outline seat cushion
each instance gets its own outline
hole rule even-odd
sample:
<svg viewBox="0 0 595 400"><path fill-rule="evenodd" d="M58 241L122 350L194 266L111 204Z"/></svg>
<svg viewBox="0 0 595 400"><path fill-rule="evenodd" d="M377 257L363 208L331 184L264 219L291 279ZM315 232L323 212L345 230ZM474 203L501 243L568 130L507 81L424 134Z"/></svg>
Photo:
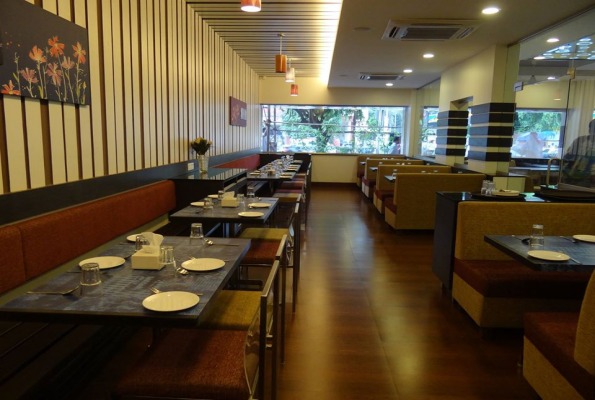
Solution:
<svg viewBox="0 0 595 400"><path fill-rule="evenodd" d="M247 332L254 317L259 309L261 292L257 291L231 290L222 290L215 300L208 317L200 326L199 328L221 330L238 330Z"/></svg>
<svg viewBox="0 0 595 400"><path fill-rule="evenodd" d="M365 174L365 172L363 171L359 172L357 172L357 177L361 179Z"/></svg>
<svg viewBox="0 0 595 400"><path fill-rule="evenodd" d="M394 191L395 190L378 190L376 187L374 190L374 193L378 199L384 202L384 200L388 197L393 197Z"/></svg>
<svg viewBox="0 0 595 400"><path fill-rule="evenodd" d="M276 240L280 241L284 235L290 235L288 229L280 228L247 228L240 234L239 238L251 239L255 239Z"/></svg>
<svg viewBox="0 0 595 400"><path fill-rule="evenodd" d="M243 258L240 263L242 265L254 264L258 264L273 265L277 251L279 247L280 241L278 240L262 240L254 239L251 243L251 247Z"/></svg>
<svg viewBox="0 0 595 400"><path fill-rule="evenodd" d="M526 313L525 318L525 335L542 354L579 393L586 399L595 399L595 378L591 375L574 360L574 347L579 315L578 313Z"/></svg>
<svg viewBox="0 0 595 400"><path fill-rule="evenodd" d="M139 361L124 377L117 385L115 391L120 396L144 396L164 398L247 400L250 395L244 370L244 350L246 339L246 331L225 331L184 329L171 329L155 345L151 347Z"/></svg>
<svg viewBox="0 0 595 400"><path fill-rule="evenodd" d="M396 214L396 206L394 203L394 198L392 197L387 197L386 199L385 197L384 204L385 208L388 208L394 214Z"/></svg>
<svg viewBox="0 0 595 400"><path fill-rule="evenodd" d="M564 272L551 272L535 271L515 261L467 260L460 260L455 258L454 272L484 297L523 298L556 299L582 299L590 277L590 273Z"/></svg>
<svg viewBox="0 0 595 400"><path fill-rule="evenodd" d="M287 181L289 182L285 182L281 183L280 188L283 189L289 189L302 190L304 187L304 181Z"/></svg>
<svg viewBox="0 0 595 400"><path fill-rule="evenodd" d="M280 193L292 193L299 194L303 193L303 190L301 189L290 189L280 188L275 191L275 194Z"/></svg>
<svg viewBox="0 0 595 400"><path fill-rule="evenodd" d="M26 277L22 243L21 238L21 234L18 228L14 226L7 226L0 229L0 294L20 285L26 281Z"/></svg>
<svg viewBox="0 0 595 400"><path fill-rule="evenodd" d="M363 177L362 179L362 183L367 186L371 187L375 185L376 183L376 179L370 179Z"/></svg>

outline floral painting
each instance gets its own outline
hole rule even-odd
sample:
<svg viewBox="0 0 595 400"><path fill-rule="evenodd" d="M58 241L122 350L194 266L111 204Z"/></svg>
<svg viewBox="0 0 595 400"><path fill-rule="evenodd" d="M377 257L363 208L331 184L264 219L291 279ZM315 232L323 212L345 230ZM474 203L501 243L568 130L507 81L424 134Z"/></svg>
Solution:
<svg viewBox="0 0 595 400"><path fill-rule="evenodd" d="M234 126L247 127L247 107L246 103L239 100L233 97L230 97L230 125Z"/></svg>
<svg viewBox="0 0 595 400"><path fill-rule="evenodd" d="M89 104L89 63L87 30L23 0L0 0L0 94L43 99L85 105Z"/></svg>

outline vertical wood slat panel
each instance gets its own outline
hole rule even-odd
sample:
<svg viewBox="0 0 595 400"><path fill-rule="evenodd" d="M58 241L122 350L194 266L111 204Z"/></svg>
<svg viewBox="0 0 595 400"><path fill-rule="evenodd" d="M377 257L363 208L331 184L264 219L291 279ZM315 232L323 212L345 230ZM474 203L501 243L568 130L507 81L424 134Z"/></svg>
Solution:
<svg viewBox="0 0 595 400"><path fill-rule="evenodd" d="M130 0L130 25L131 57L131 72L132 100L131 104L132 108L132 114L134 129L133 142L134 140L134 165L137 170L143 168L143 127L142 123L143 111L141 103L141 81L140 52L139 45L140 29L138 21L139 17L139 11L138 0Z"/></svg>
<svg viewBox="0 0 595 400"><path fill-rule="evenodd" d="M177 135L178 143L178 152L179 156L178 161L183 161L184 157L184 145L183 141L184 129L184 98L183 81L184 83L183 74L183 58L184 54L183 45L183 19L181 13L182 1L176 2L176 7L177 47L177 73L178 79L177 83L178 91L178 137Z"/></svg>
<svg viewBox="0 0 595 400"><path fill-rule="evenodd" d="M111 24L112 30L111 55L111 59L113 63L113 91L105 94L113 98L114 112L117 172L123 172L127 171L126 160L126 146L124 120L123 81L122 54L122 46L120 0L112 0L111 7Z"/></svg>
<svg viewBox="0 0 595 400"><path fill-rule="evenodd" d="M202 18L196 14L195 20L197 35L196 34L197 46L196 45L197 53L195 57L197 65L196 78L197 84L196 88L197 92L197 137L202 137L204 134L204 130L203 126L204 122L203 113L204 113L203 92L203 79L202 75L203 71L203 35Z"/></svg>
<svg viewBox="0 0 595 400"><path fill-rule="evenodd" d="M121 9L122 53L123 79L123 110L126 150L126 164L128 172L136 169L135 160L135 146L134 139L135 135L133 109L133 101L131 57L132 51L131 47L132 43L131 39L135 35L131 35L130 16L130 0L121 0Z"/></svg>
<svg viewBox="0 0 595 400"><path fill-rule="evenodd" d="M148 65L150 61L147 53L148 41L147 0L140 0L140 24L139 28L140 34L140 56L141 76L142 96L141 94L142 103L143 127L142 131L143 143L143 163L145 169L151 166L150 143L150 138L149 134L150 130L149 114L150 114L149 98Z"/></svg>
<svg viewBox="0 0 595 400"><path fill-rule="evenodd" d="M168 85L168 81L169 77L168 72L168 50L167 45L168 25L167 27L168 21L165 17L167 12L167 0L160 0L160 10L159 14L161 19L161 33L160 37L161 45L161 73L162 77L161 77L162 109L162 124L161 128L162 134L162 145L163 163L168 164L172 162L169 155L169 143L168 139L169 121L169 108Z"/></svg>
<svg viewBox="0 0 595 400"><path fill-rule="evenodd" d="M174 101L174 85L173 83L175 72L173 68L171 57L169 59L167 75L168 77L168 127L166 140L167 144L167 148L169 151L169 160L171 164L175 161L175 151L174 140L175 124ZM167 15L167 38L168 54L173 53L173 18L171 1L166 3Z"/></svg>
<svg viewBox="0 0 595 400"><path fill-rule="evenodd" d="M188 116L189 112L188 107L189 102L188 101L188 67L187 63L188 57L188 50L187 46L188 42L188 30L186 12L186 0L182 0L180 3L180 16L181 20L182 52L183 60L182 69L183 105L182 111L183 119L183 124L181 146L181 161L187 161L189 149L188 134L189 129L188 124Z"/></svg>
<svg viewBox="0 0 595 400"><path fill-rule="evenodd" d="M91 110L89 105L79 105L78 107L79 121L80 153L82 176L83 179L87 179L93 177L93 152L91 126ZM87 13L85 0L74 0L74 10L75 14L74 19L76 24L84 28L87 27L86 17ZM88 56L89 54L89 48L86 49ZM87 57L86 65L89 62Z"/></svg>
<svg viewBox="0 0 595 400"><path fill-rule="evenodd" d="M8 165L9 187L10 192L23 190L27 190L27 170L24 135L24 126L22 116L22 111L21 98L13 96L4 96L4 118L6 129L6 141Z"/></svg>
<svg viewBox="0 0 595 400"><path fill-rule="evenodd" d="M171 53L177 55L171 58L171 67L173 71L171 84L173 85L173 97L172 101L173 105L173 111L174 129L170 138L170 142L174 149L174 162L180 162L179 145L179 88L178 84L179 76L177 51L179 51L178 46L178 30L177 7L177 2L172 2L170 8L172 15L172 49Z"/></svg>
<svg viewBox="0 0 595 400"><path fill-rule="evenodd" d="M156 150L157 154L156 161L156 165L163 165L163 136L162 121L163 117L162 112L163 99L162 94L162 72L161 57L162 53L161 42L161 38L164 34L162 30L162 21L160 12L161 4L161 0L155 0L153 5L154 7L154 37L155 53L154 57L155 69L155 89L156 93L155 102L155 121L156 143L157 145Z"/></svg>
<svg viewBox="0 0 595 400"><path fill-rule="evenodd" d="M150 166L153 167L157 165L157 146L155 114L155 101L156 97L155 92L155 69L154 46L155 33L153 20L154 10L154 0L147 0L147 39L148 41L146 51L147 51L148 73L148 95L143 97L149 101L149 129L146 129L145 136L150 142Z"/></svg>
<svg viewBox="0 0 595 400"><path fill-rule="evenodd" d="M116 140L116 133L114 87L114 76L112 54L108 53L113 42L112 37L111 3L118 0L101 0L102 10L102 18L104 51L108 49L103 58L103 67L105 87L104 95L105 115L105 128L107 141L107 149L108 173L113 174L118 172Z"/></svg>
<svg viewBox="0 0 595 400"><path fill-rule="evenodd" d="M97 0L87 0L86 6L87 18L87 24L89 44L88 60L90 79L90 90L91 104L90 109L92 126L93 160L94 176L97 177L105 175L104 152L103 119L101 89L101 75L99 49L99 20Z"/></svg>
<svg viewBox="0 0 595 400"><path fill-rule="evenodd" d="M51 154L52 176L53 185L66 182L66 165L65 154L64 131L62 109L62 107L60 103L49 101L48 106L49 121ZM43 8L47 11L56 14L58 10L56 0L43 0Z"/></svg>

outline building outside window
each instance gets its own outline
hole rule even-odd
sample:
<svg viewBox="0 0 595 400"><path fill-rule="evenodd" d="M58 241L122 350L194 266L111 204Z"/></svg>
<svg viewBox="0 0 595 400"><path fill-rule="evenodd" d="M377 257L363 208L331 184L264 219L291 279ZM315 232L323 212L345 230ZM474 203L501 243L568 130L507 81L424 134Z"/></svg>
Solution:
<svg viewBox="0 0 595 400"><path fill-rule="evenodd" d="M558 110L528 109L517 109L515 114L514 127L513 144L511 148L511 156L514 158L537 158L535 159L560 157L562 148L561 138L563 137L563 128L565 124L566 112Z"/></svg>

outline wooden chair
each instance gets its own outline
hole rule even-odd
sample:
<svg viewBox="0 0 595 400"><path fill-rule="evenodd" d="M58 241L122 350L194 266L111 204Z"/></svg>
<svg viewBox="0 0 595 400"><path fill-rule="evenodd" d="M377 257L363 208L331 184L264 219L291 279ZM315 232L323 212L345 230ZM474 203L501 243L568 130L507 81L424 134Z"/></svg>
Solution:
<svg viewBox="0 0 595 400"><path fill-rule="evenodd" d="M259 310L255 314L248 331L204 330L198 329L194 330L172 329L165 333L118 383L111 398L124 400L135 399L151 400L180 399L245 400L265 399L267 384L271 390L270 399L276 399L277 371L276 367L278 354L277 334L273 334L271 384L267 382L266 366L267 330L278 330L277 306L280 287L279 276L279 262L275 261L272 266L271 271L260 296Z"/></svg>

